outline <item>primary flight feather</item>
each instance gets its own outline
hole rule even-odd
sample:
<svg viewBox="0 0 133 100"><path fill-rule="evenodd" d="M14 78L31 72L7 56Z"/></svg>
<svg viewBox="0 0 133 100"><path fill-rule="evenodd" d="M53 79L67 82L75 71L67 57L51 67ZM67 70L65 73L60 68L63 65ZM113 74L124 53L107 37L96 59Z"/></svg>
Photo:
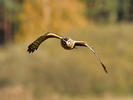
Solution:
<svg viewBox="0 0 133 100"><path fill-rule="evenodd" d="M95 55L102 66L105 72L107 73L107 70L105 66L102 62L100 58L94 49L87 44L86 42L82 41L77 41L70 39L72 38L62 37L54 33L48 32L47 33L43 35L38 38L32 43L28 46L28 50L26 50L30 53L31 53L38 49L39 45L44 41L49 38L56 38L61 40L61 45L64 49L71 50L73 49L77 46L81 46L88 47Z"/></svg>

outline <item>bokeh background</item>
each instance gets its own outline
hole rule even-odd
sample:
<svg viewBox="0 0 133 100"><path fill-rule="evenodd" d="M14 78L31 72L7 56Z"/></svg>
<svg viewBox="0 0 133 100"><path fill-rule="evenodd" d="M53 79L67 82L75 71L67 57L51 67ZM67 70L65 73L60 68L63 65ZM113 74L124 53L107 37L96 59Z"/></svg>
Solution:
<svg viewBox="0 0 133 100"><path fill-rule="evenodd" d="M133 39L133 0L0 0L0 100L133 100L133 76L133 45L132 47ZM40 35L46 32L53 32L57 33L62 36L67 36L72 38L76 40L82 40L86 41L95 48L97 52L107 67L109 73L105 74L101 66L94 55L87 49L83 47L78 47L77 49L70 51L64 50L60 45L60 41L55 39L50 39L43 43L38 50L33 54L28 54L27 50L27 46Z"/></svg>

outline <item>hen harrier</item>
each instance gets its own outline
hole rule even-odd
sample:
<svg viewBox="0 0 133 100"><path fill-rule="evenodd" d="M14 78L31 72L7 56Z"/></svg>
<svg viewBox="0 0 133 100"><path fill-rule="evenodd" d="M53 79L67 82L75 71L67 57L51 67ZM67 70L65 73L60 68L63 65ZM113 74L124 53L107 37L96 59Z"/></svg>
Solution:
<svg viewBox="0 0 133 100"><path fill-rule="evenodd" d="M61 40L61 45L64 49L71 50L75 48L77 46L81 46L88 47L95 55L102 66L105 72L107 73L107 70L105 66L102 62L100 58L97 54L96 51L85 42L83 41L77 41L70 39L72 38L62 37L54 33L48 32L47 33L43 35L38 38L32 43L28 46L28 50L27 50L30 54L32 51L32 53L36 50L37 50L40 44L44 41L49 38L56 38Z"/></svg>

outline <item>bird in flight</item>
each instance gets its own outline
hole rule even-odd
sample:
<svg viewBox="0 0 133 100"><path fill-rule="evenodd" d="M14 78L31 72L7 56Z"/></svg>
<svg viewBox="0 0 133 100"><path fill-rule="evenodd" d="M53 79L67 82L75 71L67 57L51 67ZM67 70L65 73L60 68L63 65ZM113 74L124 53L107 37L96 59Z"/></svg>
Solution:
<svg viewBox="0 0 133 100"><path fill-rule="evenodd" d="M49 38L56 38L61 40L61 45L64 49L68 50L72 50L73 49L77 46L83 46L89 48L94 54L95 55L102 66L105 72L107 73L107 70L105 66L102 62L100 58L96 52L92 47L87 44L87 42L83 41L79 41L73 40L70 38L66 37L62 37L54 33L48 32L47 33L43 35L38 38L28 46L28 50L26 50L30 53L34 53L33 52L38 49L39 45L44 41Z"/></svg>

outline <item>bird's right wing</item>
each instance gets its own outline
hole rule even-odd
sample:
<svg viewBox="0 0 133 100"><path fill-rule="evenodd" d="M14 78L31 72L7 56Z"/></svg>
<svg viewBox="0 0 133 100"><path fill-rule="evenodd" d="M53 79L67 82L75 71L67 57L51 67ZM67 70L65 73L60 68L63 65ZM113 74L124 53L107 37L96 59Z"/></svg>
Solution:
<svg viewBox="0 0 133 100"><path fill-rule="evenodd" d="M85 42L83 41L75 41L75 46L84 46L89 48L95 55L102 66L105 72L108 73L106 68L104 64L103 65L102 61L94 49Z"/></svg>
<svg viewBox="0 0 133 100"><path fill-rule="evenodd" d="M44 41L49 38L54 38L61 39L62 37L54 33L47 32L47 33L43 35L38 38L28 46L28 50L26 50L30 53L33 52L38 49L39 45Z"/></svg>

